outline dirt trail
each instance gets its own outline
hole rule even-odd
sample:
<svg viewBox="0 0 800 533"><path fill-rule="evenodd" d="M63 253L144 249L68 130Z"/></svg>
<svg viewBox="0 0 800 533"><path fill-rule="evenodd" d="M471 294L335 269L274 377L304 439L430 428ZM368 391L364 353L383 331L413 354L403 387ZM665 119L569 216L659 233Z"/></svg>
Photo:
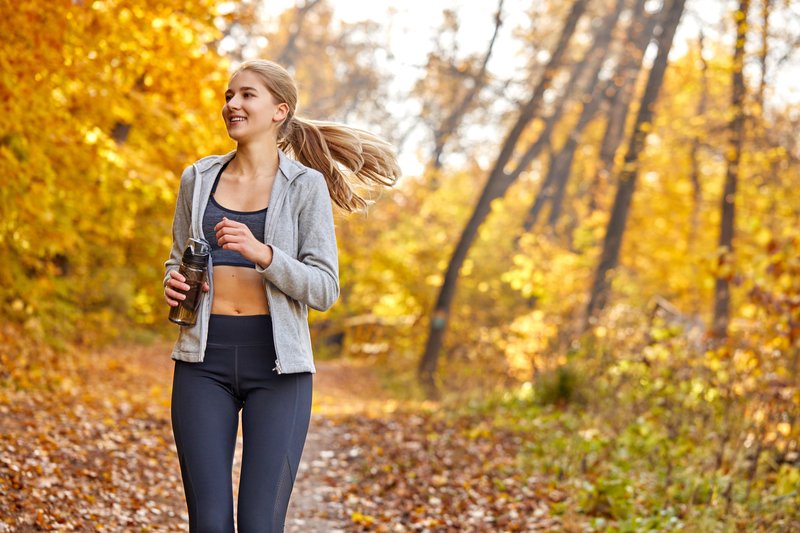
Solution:
<svg viewBox="0 0 800 533"><path fill-rule="evenodd" d="M78 355L55 390L0 388L0 531L78 530L121 531L188 531L188 520L178 460L170 423L171 391L174 363L170 357L172 342L162 342L150 345L118 346ZM342 415L382 413L395 407L385 396L372 369L361 361L317 361L312 418L287 517L286 532L334 533L353 530L353 521L345 509L351 494L347 494L350 437L335 417ZM232 482L236 497L241 462L242 439L240 422Z"/></svg>

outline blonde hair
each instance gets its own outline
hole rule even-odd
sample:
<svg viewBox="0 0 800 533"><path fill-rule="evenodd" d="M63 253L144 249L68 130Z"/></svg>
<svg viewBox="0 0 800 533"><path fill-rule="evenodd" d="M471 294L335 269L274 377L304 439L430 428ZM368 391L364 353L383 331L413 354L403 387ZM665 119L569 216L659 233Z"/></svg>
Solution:
<svg viewBox="0 0 800 533"><path fill-rule="evenodd" d="M256 73L278 103L285 103L290 107L287 117L281 125L278 135L278 148L289 152L302 164L319 171L324 175L332 199L336 205L348 212L364 209L370 202L358 194L351 182L352 178L368 187L381 186L389 187L395 184L401 173L394 150L388 142L367 131L338 123L312 120L295 116L298 97L297 87L288 71L276 63L261 59L244 61L234 72L231 77L243 71Z"/></svg>

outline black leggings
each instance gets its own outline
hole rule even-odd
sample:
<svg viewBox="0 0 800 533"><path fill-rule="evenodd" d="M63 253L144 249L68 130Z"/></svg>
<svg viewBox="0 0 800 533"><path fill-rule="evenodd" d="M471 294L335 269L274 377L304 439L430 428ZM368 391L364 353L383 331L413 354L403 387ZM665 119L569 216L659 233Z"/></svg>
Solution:
<svg viewBox="0 0 800 533"><path fill-rule="evenodd" d="M276 374L271 315L237 316L211 314L205 359L202 363L175 361L171 407L172 427L178 453L189 516L191 532L234 533L232 469L240 409L242 410L243 448L237 512L238 533L273 532L283 531L286 513L310 422L312 395L312 373Z"/></svg>

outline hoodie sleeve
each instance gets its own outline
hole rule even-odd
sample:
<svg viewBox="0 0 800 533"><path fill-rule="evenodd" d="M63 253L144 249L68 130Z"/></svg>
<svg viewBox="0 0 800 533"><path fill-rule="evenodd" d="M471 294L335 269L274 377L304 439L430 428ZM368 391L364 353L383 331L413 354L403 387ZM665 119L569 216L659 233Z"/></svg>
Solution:
<svg viewBox="0 0 800 533"><path fill-rule="evenodd" d="M327 311L339 297L338 255L331 200L324 177L318 171L309 171L309 175L302 185L304 189L304 199L298 214L298 253L296 259L280 248L270 243L266 243L272 248L273 254L272 262L265 269L256 263L256 270L276 287L290 297L320 311Z"/></svg>
<svg viewBox="0 0 800 533"><path fill-rule="evenodd" d="M179 268L182 260L183 248L190 235L191 213L191 206L193 187L193 179L194 175L192 166L190 165L182 172L172 226L172 245L169 259L164 264L166 269L162 284L165 286L170 276L170 272Z"/></svg>

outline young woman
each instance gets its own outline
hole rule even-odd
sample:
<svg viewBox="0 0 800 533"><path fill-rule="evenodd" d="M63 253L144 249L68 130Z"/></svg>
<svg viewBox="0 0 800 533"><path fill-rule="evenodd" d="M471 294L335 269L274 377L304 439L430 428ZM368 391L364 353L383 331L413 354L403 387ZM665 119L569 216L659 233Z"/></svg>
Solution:
<svg viewBox="0 0 800 533"><path fill-rule="evenodd" d="M171 358L175 360L171 406L172 424L190 520L190 531L234 532L232 467L240 409L243 427L243 451L237 515L238 531L245 533L282 531L310 420L314 366L307 316L309 308L327 311L339 296L338 259L331 200L348 212L367 205L347 179L353 177L365 185L393 185L400 173L393 150L386 142L365 131L338 124L296 118L297 90L289 72L271 61L255 60L243 63L230 78L221 112L229 135L238 146L226 155L205 157L186 168L182 173L172 230L173 243L164 278L165 298L170 307L179 305L189 287L178 271L187 238L203 238L211 244L208 281L204 286L196 326L181 328Z"/></svg>

